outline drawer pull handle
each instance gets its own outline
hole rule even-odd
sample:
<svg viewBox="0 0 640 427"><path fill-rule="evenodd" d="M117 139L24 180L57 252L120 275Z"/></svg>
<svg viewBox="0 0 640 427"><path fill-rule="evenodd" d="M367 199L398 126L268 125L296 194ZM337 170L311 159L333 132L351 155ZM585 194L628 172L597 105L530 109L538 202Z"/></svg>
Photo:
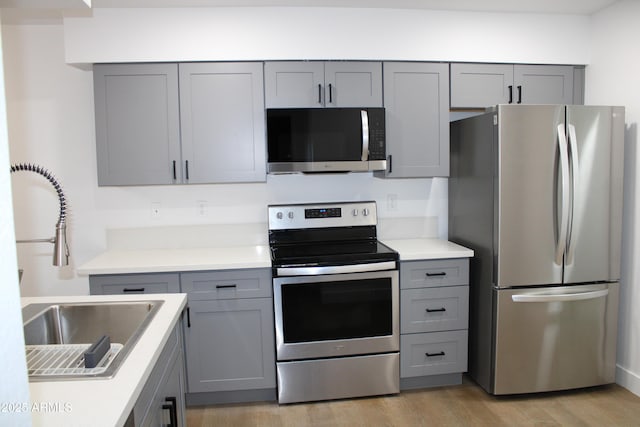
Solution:
<svg viewBox="0 0 640 427"><path fill-rule="evenodd" d="M231 284L229 285L216 285L216 289L226 289L235 288L238 286L235 284Z"/></svg>
<svg viewBox="0 0 640 427"><path fill-rule="evenodd" d="M445 352L443 351L441 351L437 353L425 353L426 357L430 357L445 356Z"/></svg>
<svg viewBox="0 0 640 427"><path fill-rule="evenodd" d="M142 287L140 288L124 288L123 291L125 293L144 293L145 289L146 288Z"/></svg>
<svg viewBox="0 0 640 427"><path fill-rule="evenodd" d="M431 277L446 276L446 272L438 272L436 273L426 273L427 278L428 277Z"/></svg>
<svg viewBox="0 0 640 427"><path fill-rule="evenodd" d="M426 312L430 313L439 312L445 312L446 310L446 308L442 307L440 308L434 309L426 308Z"/></svg>
<svg viewBox="0 0 640 427"><path fill-rule="evenodd" d="M165 400L166 403L162 405L162 410L169 410L170 419L170 423L167 427L178 427L177 416L177 401L176 397L166 397Z"/></svg>

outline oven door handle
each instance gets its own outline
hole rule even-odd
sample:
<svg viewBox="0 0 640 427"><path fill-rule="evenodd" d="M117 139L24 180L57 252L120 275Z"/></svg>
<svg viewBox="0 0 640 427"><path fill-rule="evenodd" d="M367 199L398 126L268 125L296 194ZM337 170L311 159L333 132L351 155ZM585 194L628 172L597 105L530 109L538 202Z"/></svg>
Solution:
<svg viewBox="0 0 640 427"><path fill-rule="evenodd" d="M386 261L386 262L333 266L296 267L280 267L276 269L277 276L304 276L311 275L334 274L354 273L390 270L396 269L396 261Z"/></svg>

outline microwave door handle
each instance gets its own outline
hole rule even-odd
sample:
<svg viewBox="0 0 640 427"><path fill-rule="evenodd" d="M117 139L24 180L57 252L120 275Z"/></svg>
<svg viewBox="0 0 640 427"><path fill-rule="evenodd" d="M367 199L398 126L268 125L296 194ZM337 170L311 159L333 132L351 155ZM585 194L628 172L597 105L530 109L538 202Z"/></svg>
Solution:
<svg viewBox="0 0 640 427"><path fill-rule="evenodd" d="M365 110L361 110L362 137L362 150L361 161L368 161L369 149L369 127L368 112Z"/></svg>

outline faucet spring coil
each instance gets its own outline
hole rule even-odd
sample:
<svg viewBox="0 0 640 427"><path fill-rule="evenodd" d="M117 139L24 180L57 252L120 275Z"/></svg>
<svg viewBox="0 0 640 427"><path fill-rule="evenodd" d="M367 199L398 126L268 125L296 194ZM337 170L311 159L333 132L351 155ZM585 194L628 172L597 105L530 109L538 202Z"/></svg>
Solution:
<svg viewBox="0 0 640 427"><path fill-rule="evenodd" d="M58 196L60 205L59 220L60 224L64 224L66 219L66 199L61 186L51 172L41 166L27 163L18 163L11 165L10 170L11 174L17 171L27 171L34 172L43 176L52 184Z"/></svg>

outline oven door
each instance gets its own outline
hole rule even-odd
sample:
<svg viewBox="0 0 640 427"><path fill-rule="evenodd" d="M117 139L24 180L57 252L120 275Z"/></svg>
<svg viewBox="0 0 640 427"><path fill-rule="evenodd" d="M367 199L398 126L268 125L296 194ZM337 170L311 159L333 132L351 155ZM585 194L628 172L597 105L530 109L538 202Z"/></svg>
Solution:
<svg viewBox="0 0 640 427"><path fill-rule="evenodd" d="M381 353L399 351L399 276L397 270L311 276L279 277L273 279L275 314L277 359L280 361Z"/></svg>

